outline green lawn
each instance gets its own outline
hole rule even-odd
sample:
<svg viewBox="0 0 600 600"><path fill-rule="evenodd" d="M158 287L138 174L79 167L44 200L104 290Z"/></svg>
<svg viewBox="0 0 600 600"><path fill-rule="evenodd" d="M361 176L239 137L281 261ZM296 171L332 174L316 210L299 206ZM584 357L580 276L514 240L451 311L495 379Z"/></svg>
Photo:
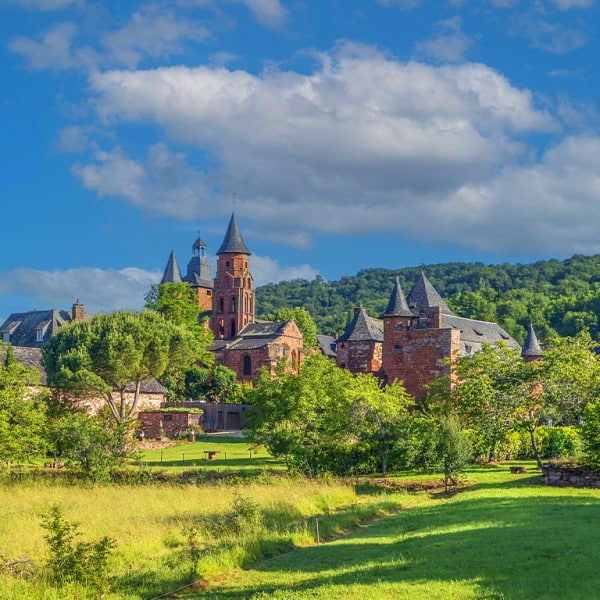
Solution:
<svg viewBox="0 0 600 600"><path fill-rule="evenodd" d="M200 435L196 441L179 444L162 449L144 451L141 456L141 460L144 465L152 469L168 469L170 473L193 468L199 468L203 470L218 471L233 470L248 471L265 469L270 470L281 470L285 468L282 460L273 458L263 447L253 447L247 438L239 437L234 437L219 435ZM209 460L209 452L216 452L213 459Z"/></svg>
<svg viewBox="0 0 600 600"><path fill-rule="evenodd" d="M466 474L472 485L454 494L422 493L415 497L415 505L351 535L323 545L305 548L242 571L238 570L219 584L186 598L298 598L347 599L398 598L423 599L552 600L600 598L600 572L597 567L600 550L600 490L580 490L543 487L537 474L514 475L503 465L498 467L474 467ZM397 482L408 482L408 477L403 475Z"/></svg>

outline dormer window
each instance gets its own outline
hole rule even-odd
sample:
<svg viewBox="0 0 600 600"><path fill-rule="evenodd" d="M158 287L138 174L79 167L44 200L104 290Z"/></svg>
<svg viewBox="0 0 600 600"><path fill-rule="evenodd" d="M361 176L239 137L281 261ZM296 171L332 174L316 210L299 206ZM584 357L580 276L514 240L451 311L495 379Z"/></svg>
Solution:
<svg viewBox="0 0 600 600"><path fill-rule="evenodd" d="M50 324L50 320L45 322L41 323L36 327L36 342L42 342Z"/></svg>
<svg viewBox="0 0 600 600"><path fill-rule="evenodd" d="M6 343L10 343L10 338L11 336L19 326L21 323L21 321L11 321L2 331L3 341Z"/></svg>

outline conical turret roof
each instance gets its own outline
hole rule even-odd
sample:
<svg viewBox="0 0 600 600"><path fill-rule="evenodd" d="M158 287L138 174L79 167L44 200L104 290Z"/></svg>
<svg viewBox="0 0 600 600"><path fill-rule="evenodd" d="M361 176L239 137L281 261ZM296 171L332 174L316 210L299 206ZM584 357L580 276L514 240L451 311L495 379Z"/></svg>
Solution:
<svg viewBox="0 0 600 600"><path fill-rule="evenodd" d="M527 335L523 346L521 352L521 356L525 357L529 357L536 358L543 356L543 352L540 344L537 337L532 324L531 323L528 327Z"/></svg>
<svg viewBox="0 0 600 600"><path fill-rule="evenodd" d="M395 286L390 297L386 311L381 316L381 318L392 317L415 317L414 313L410 310L399 280L399 278L396 278Z"/></svg>
<svg viewBox="0 0 600 600"><path fill-rule="evenodd" d="M251 254L245 243L240 230L234 213L232 213L230 222L222 244L217 253L218 254L226 253L247 254Z"/></svg>
<svg viewBox="0 0 600 600"><path fill-rule="evenodd" d="M453 315L454 314L422 271L420 276L408 297L408 303L409 307L419 310L424 310L433 307L440 307L442 314Z"/></svg>
<svg viewBox="0 0 600 600"><path fill-rule="evenodd" d="M338 338L338 342L345 341L375 341L379 342L383 341L383 329L381 320L370 317L362 306L358 306L355 310L354 318L347 328L343 335Z"/></svg>
<svg viewBox="0 0 600 600"><path fill-rule="evenodd" d="M171 252L160 283L162 284L167 283L181 283L182 281L180 268L174 251L173 249Z"/></svg>

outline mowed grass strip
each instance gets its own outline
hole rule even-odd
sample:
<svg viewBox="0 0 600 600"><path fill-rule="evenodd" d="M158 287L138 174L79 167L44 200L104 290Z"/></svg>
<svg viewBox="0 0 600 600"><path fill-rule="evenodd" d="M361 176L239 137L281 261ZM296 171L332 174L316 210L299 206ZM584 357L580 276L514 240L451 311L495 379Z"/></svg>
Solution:
<svg viewBox="0 0 600 600"><path fill-rule="evenodd" d="M510 474L507 465L496 467L477 467L467 474L472 485L450 495L437 492L421 495L427 500L393 516L389 516L354 534L317 547L306 548L235 573L217 585L189 594L186 598L226 598L278 599L297 598L350 599L405 598L413 600L451 599L504 600L587 600L600 598L600 572L597 567L600 550L600 490L553 488L541 485L539 476Z"/></svg>
<svg viewBox="0 0 600 600"><path fill-rule="evenodd" d="M238 470L240 471L281 470L285 469L283 460L273 458L264 447L253 445L247 438L218 435L205 435L198 436L196 441L180 443L160 449L145 450L141 454L140 459L143 466L153 469L167 469L171 472L178 472L191 468L198 468L202 470L213 471ZM209 453L214 453L213 457L209 460Z"/></svg>

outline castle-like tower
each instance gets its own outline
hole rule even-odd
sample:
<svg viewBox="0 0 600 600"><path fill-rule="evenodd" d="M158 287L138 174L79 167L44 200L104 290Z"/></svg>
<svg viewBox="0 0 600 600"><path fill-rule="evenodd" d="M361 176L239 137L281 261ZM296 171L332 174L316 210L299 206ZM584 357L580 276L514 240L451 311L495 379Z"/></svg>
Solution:
<svg viewBox="0 0 600 600"><path fill-rule="evenodd" d="M190 283L196 292L198 306L202 309L203 313L208 313L212 310L213 304L213 283L210 264L205 255L206 246L202 238L198 237L192 247L192 257L188 263L186 276L182 280Z"/></svg>
<svg viewBox="0 0 600 600"><path fill-rule="evenodd" d="M214 282L212 326L215 340L224 339L232 339L247 325L255 322L255 301L252 277L250 272L249 259L250 253L245 243L233 212L224 240L217 252L217 270Z"/></svg>

